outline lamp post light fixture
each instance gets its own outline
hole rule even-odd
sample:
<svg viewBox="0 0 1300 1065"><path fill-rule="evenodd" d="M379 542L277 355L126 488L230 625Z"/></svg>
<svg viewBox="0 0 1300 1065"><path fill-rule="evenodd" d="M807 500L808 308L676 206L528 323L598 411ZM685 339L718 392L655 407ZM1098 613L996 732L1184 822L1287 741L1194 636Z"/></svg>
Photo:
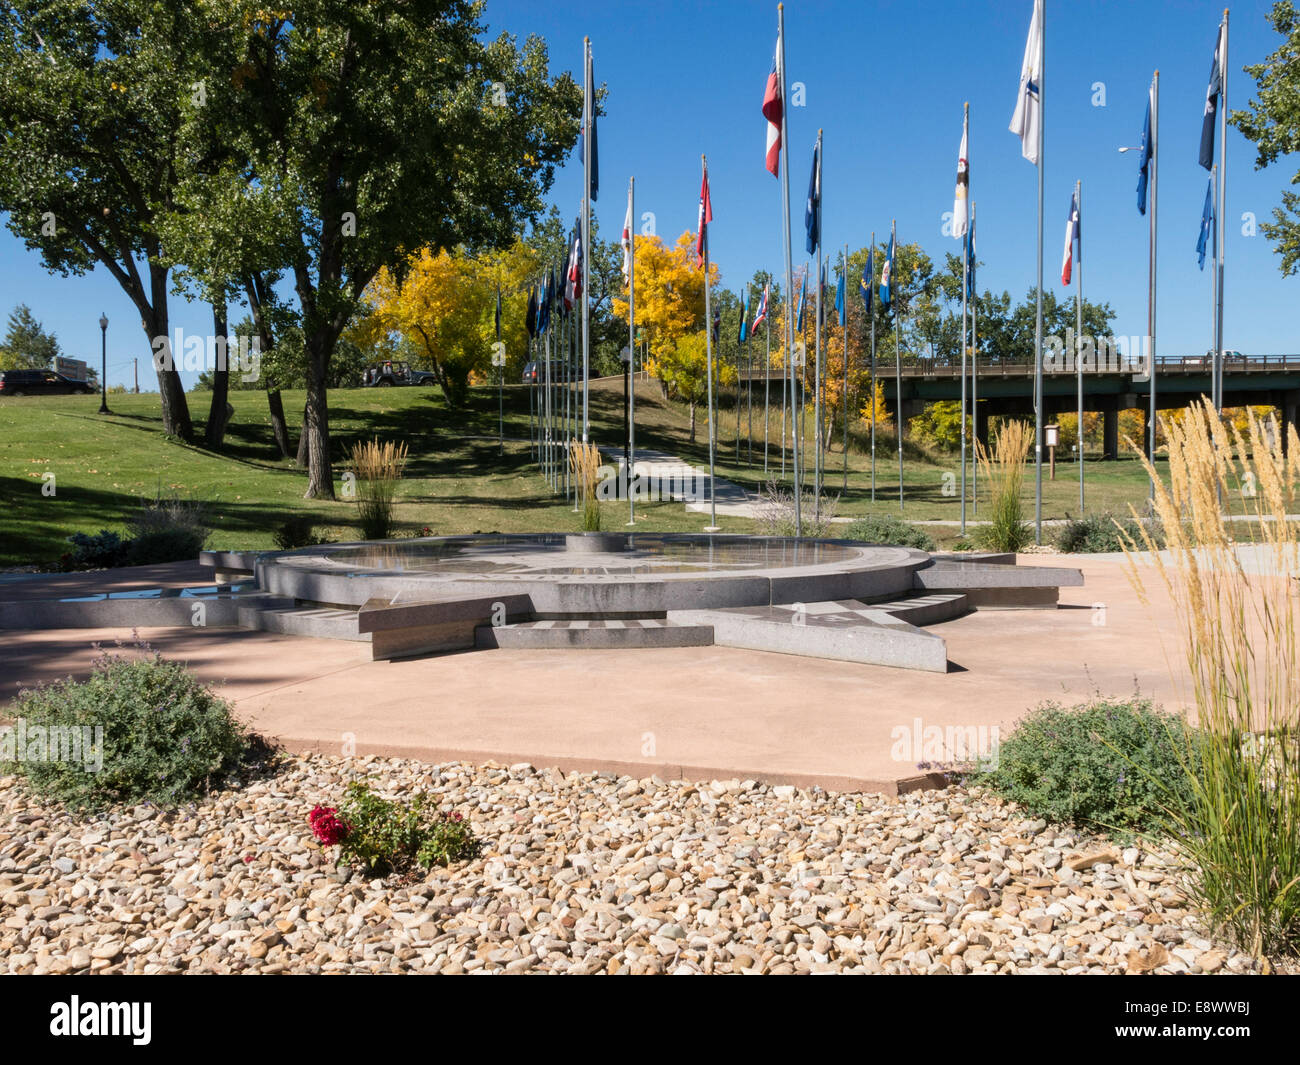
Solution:
<svg viewBox="0 0 1300 1065"><path fill-rule="evenodd" d="M98 413L103 414L111 413L106 402L106 332L108 324L108 320L105 314L101 313L99 324L101 331L101 372L100 376L101 388L101 403Z"/></svg>

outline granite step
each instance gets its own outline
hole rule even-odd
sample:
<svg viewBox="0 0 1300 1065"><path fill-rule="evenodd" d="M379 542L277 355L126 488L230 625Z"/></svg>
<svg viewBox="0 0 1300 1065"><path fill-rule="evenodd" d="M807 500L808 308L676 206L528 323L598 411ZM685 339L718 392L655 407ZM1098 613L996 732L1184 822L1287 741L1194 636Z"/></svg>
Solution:
<svg viewBox="0 0 1300 1065"><path fill-rule="evenodd" d="M713 643L713 630L708 624L687 624L661 619L628 619L624 620L544 620L521 622L500 626L483 625L476 629L476 646L480 648L575 648L588 649L708 646Z"/></svg>
<svg viewBox="0 0 1300 1065"><path fill-rule="evenodd" d="M239 622L242 627L274 633L358 642L370 642L371 634L358 632L358 611L343 608L314 606L289 606L270 609L244 608L239 611Z"/></svg>

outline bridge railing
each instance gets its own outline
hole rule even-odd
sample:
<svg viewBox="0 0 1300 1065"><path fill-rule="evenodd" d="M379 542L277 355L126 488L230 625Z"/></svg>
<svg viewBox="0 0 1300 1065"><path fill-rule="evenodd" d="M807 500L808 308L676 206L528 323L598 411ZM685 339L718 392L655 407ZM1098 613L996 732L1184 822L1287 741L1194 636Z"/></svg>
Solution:
<svg viewBox="0 0 1300 1065"><path fill-rule="evenodd" d="M1230 353L1224 361L1225 373L1300 373L1300 354L1260 355L1247 356ZM915 358L904 362L901 369L904 377L930 377L943 378L960 377L961 364L952 364L946 359ZM1157 356L1157 374L1202 374L1211 371L1211 359L1204 355L1189 356ZM1033 376L1033 362L1029 360L981 360L977 366L980 377L1010 377ZM1113 364L1085 365L1084 374L1142 373L1140 366L1127 366L1122 358L1120 369ZM1076 375L1076 369L1071 362L1061 359L1044 365L1044 375ZM762 368L740 371L741 380L762 380L767 374ZM892 377L895 371L892 363L880 361L877 368L880 377ZM785 369L774 366L770 372L773 378L784 378Z"/></svg>

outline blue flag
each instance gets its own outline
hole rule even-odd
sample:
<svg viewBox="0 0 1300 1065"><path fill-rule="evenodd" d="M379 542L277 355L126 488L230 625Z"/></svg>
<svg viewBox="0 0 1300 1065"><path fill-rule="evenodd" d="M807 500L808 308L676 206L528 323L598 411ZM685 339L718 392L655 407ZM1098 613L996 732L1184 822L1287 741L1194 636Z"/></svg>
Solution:
<svg viewBox="0 0 1300 1065"><path fill-rule="evenodd" d="M537 324L539 299L537 286L535 284L530 290L526 313L526 329L531 339L538 334Z"/></svg>
<svg viewBox="0 0 1300 1065"><path fill-rule="evenodd" d="M882 271L880 287L880 296L883 307L890 307L892 296L891 290L895 256L895 237L891 232L891 237Z"/></svg>
<svg viewBox="0 0 1300 1065"><path fill-rule="evenodd" d="M744 343L748 336L748 318L750 298L749 288L747 285L744 291L740 313L738 343Z"/></svg>
<svg viewBox="0 0 1300 1065"><path fill-rule="evenodd" d="M966 250L967 260L967 294L968 300L973 300L975 295L976 258L975 239L975 221L973 217L967 236L967 246Z"/></svg>
<svg viewBox="0 0 1300 1065"><path fill-rule="evenodd" d="M597 132L597 103L594 92L594 60L589 59L586 72L585 97L590 110L590 154L591 158L590 173L590 199L595 202L598 198L599 178L598 143Z"/></svg>
<svg viewBox="0 0 1300 1065"><path fill-rule="evenodd" d="M1207 185L1207 189L1196 249L1198 256L1198 267L1203 271L1206 255L1207 247L1213 227L1215 212L1213 197L1214 181L1212 175Z"/></svg>
<svg viewBox="0 0 1300 1065"><path fill-rule="evenodd" d="M866 262L863 269L860 282L860 289L864 302L865 311L870 316L872 309L872 300L874 280L874 244L869 250Z"/></svg>
<svg viewBox="0 0 1300 1065"><path fill-rule="evenodd" d="M806 296L806 287L807 275L805 270L801 277L797 316L797 331L802 334L804 330L805 322L805 314L807 301Z"/></svg>
<svg viewBox="0 0 1300 1065"><path fill-rule="evenodd" d="M1221 22L1219 29L1205 100L1198 161L1203 168L1210 170L1214 163L1213 159L1216 133L1215 129L1222 92L1224 73L1227 61L1224 27Z"/></svg>
<svg viewBox="0 0 1300 1065"><path fill-rule="evenodd" d="M806 246L808 254L813 254L819 245L821 236L821 140L820 135L814 153L805 212Z"/></svg>
<svg viewBox="0 0 1300 1065"><path fill-rule="evenodd" d="M845 268L841 273L837 283L836 292L835 307L838 314L839 325L843 328L846 324L846 288L845 284L847 271L847 258L844 264Z"/></svg>
<svg viewBox="0 0 1300 1065"><path fill-rule="evenodd" d="M1137 188L1137 201L1139 212L1145 216L1147 201L1147 192L1150 168L1154 149L1151 126L1152 114L1152 104L1150 91L1149 93L1139 160L1139 178Z"/></svg>

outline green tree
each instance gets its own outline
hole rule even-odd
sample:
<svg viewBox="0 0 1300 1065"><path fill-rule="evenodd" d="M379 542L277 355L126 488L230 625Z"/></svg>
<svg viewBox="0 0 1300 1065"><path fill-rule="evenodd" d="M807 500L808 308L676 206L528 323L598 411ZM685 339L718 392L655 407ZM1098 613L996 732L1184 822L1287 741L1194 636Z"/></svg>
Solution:
<svg viewBox="0 0 1300 1065"><path fill-rule="evenodd" d="M482 5L460 0L324 0L289 11L271 11L251 0L209 5L225 24L239 27L238 47L209 57L215 67L206 106L188 112L190 139L224 146L210 173L197 175L178 192L178 206L194 225L220 224L219 234L235 237L228 220L253 212L264 220L252 260L266 271L283 271L296 299L295 314L305 345L307 497L334 498L327 393L337 341L359 310L367 286L383 266L400 273L413 249L494 248L508 244L526 221L538 216L556 168L575 143L582 92L570 76L550 77L545 42L531 36L521 47L508 34L487 41L481 21Z"/></svg>
<svg viewBox="0 0 1300 1065"><path fill-rule="evenodd" d="M9 316L5 336L0 345L0 368L11 369L39 369L52 368L55 359L61 352L56 336L46 331L26 304L19 304Z"/></svg>
<svg viewBox="0 0 1300 1065"><path fill-rule="evenodd" d="M1300 150L1300 16L1291 0L1283 0L1274 4L1267 17L1274 30L1284 38L1283 43L1261 63L1245 67L1245 72L1255 79L1257 96L1249 102L1247 111L1233 111L1229 119L1256 148L1256 169L1262 169ZM1262 231L1272 242L1281 259L1280 269L1284 277L1300 271L1300 193L1283 190L1282 205L1273 209L1273 222L1261 224ZM1289 183L1300 184L1300 170Z"/></svg>
<svg viewBox="0 0 1300 1065"><path fill-rule="evenodd" d="M149 0L26 0L0 4L0 207L11 231L40 255L46 270L79 276L101 264L134 302L148 341L169 336L167 274L156 219L169 203L185 162L178 149L182 107L211 41L202 4L162 4ZM156 359L165 432L188 439L192 432L185 394L175 367Z"/></svg>

